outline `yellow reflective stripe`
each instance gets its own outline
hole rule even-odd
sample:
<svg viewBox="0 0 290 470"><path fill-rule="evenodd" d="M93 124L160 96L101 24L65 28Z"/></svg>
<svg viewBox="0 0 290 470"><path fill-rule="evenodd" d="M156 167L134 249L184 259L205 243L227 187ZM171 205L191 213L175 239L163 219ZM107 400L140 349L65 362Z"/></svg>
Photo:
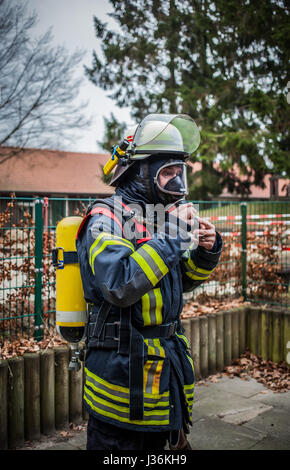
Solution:
<svg viewBox="0 0 290 470"><path fill-rule="evenodd" d="M95 374L90 371L85 367L86 378L87 377L93 378L96 388L102 388L102 390L108 389L107 391L113 395L118 399L119 397L128 398L130 393L129 388L113 384L101 378ZM160 401L160 400L164 401L165 399L169 397L169 391L162 394L154 394L154 396L151 394L144 394L144 399L153 400L157 407L156 400ZM146 405L147 407L147 400Z"/></svg>
<svg viewBox="0 0 290 470"><path fill-rule="evenodd" d="M163 359L159 361L148 360L145 364L144 367L144 390L148 393L157 394L159 393L160 379L161 374L163 365Z"/></svg>
<svg viewBox="0 0 290 470"><path fill-rule="evenodd" d="M167 274L169 270L163 260L152 246L148 244L145 244L142 246L143 250L144 250L150 254L150 255L154 260L158 266L158 267L164 276L165 275Z"/></svg>
<svg viewBox="0 0 290 470"><path fill-rule="evenodd" d="M186 336L182 334L175 333L177 337L178 337L185 342L185 343L188 349L189 348L190 348L189 342Z"/></svg>
<svg viewBox="0 0 290 470"><path fill-rule="evenodd" d="M103 388L100 388L96 386L91 377L87 376L86 379L86 385L90 386L91 388L100 394L101 394L113 400L120 402L129 404L129 396L128 398L122 397L119 393L118 396L117 396L110 393Z"/></svg>
<svg viewBox="0 0 290 470"><path fill-rule="evenodd" d="M161 345L160 340L159 338L155 338L154 337L153 342L155 349L155 355L159 356L163 358L165 358L165 351L163 347Z"/></svg>
<svg viewBox="0 0 290 470"><path fill-rule="evenodd" d="M152 393L152 389L151 388L152 384L150 383L152 376L154 372L152 372L151 368L154 367L154 361L147 361L144 366L144 371L143 388L144 392L151 393Z"/></svg>
<svg viewBox="0 0 290 470"><path fill-rule="evenodd" d="M150 311L150 307L151 305L150 300L149 293L147 293L141 297L142 303L142 314L144 326L147 326L151 324Z"/></svg>
<svg viewBox="0 0 290 470"><path fill-rule="evenodd" d="M154 291L156 299L156 308L155 312L156 320L156 325L158 325L162 324L163 319L162 316L162 312L163 302L162 298L161 289L159 288L154 289Z"/></svg>
<svg viewBox="0 0 290 470"><path fill-rule="evenodd" d="M109 245L113 245L124 246L134 251L134 248L132 244L123 238L110 235L110 234L108 234L104 233L100 234L92 245L90 249L90 255L89 262L93 272L93 274L95 274L94 265L94 261L97 255L98 255ZM99 246L98 250L96 248ZM106 238L103 240L101 239Z"/></svg>
<svg viewBox="0 0 290 470"><path fill-rule="evenodd" d="M88 376L93 378L94 379L98 382L102 384L113 391L118 391L123 393L129 395L129 388L112 384L101 378L87 369L86 367L85 370L85 371Z"/></svg>
<svg viewBox="0 0 290 470"><path fill-rule="evenodd" d="M195 280L206 280L209 278L209 274L208 276L204 276L196 275L190 272L186 272L186 275L192 279Z"/></svg>
<svg viewBox="0 0 290 470"><path fill-rule="evenodd" d="M184 385L183 389L187 391L190 390L194 390L194 383L189 385Z"/></svg>
<svg viewBox="0 0 290 470"><path fill-rule="evenodd" d="M156 288L151 290L143 296L141 297L142 303L142 314L143 318L144 326L153 325L158 325L162 323L162 310L163 302L160 288Z"/></svg>
<svg viewBox="0 0 290 470"><path fill-rule="evenodd" d="M127 248L129 248L130 247L126 244L119 241L109 240L105 240L107 241L104 241L101 247L95 252L93 254L91 262L91 266L94 274L95 274L94 269L94 261L97 255L98 255L109 245L113 245L124 246ZM133 251L133 250L131 247L130 249Z"/></svg>
<svg viewBox="0 0 290 470"><path fill-rule="evenodd" d="M187 261L187 263L192 269L194 271L201 274L205 274L208 275L212 273L214 269L210 270L207 270L203 268L201 268L195 265L195 264L191 258L190 257Z"/></svg>
<svg viewBox="0 0 290 470"><path fill-rule="evenodd" d="M101 242L104 237L107 240L114 240L119 241L128 245L128 247L133 249L134 251L134 245L128 240L121 237L119 237L108 232L102 232L96 239L93 243L90 248L90 256L89 261L91 265L91 259L95 248L99 245L101 246Z"/></svg>
<svg viewBox="0 0 290 470"><path fill-rule="evenodd" d="M136 252L131 255L131 256L138 264L141 268L153 286L155 286L159 281L155 274L151 268L141 255L137 252Z"/></svg>
<svg viewBox="0 0 290 470"><path fill-rule="evenodd" d="M111 408L115 411L120 411L121 413L128 414L129 417L129 407L126 407L109 402L106 400L99 397L96 397L92 391L85 386L84 388L86 393L99 403L105 405L109 408ZM161 410L157 409L159 410L149 410L151 411L145 410L144 412L144 416L149 416L156 415L163 416L168 414L169 410L165 409L166 410Z"/></svg>
<svg viewBox="0 0 290 470"><path fill-rule="evenodd" d="M191 365L193 370L194 370L194 367L192 358L188 355L187 356L187 357Z"/></svg>
<svg viewBox="0 0 290 470"><path fill-rule="evenodd" d="M118 396L117 396L110 393L103 388L100 388L96 386L92 379L88 376L86 378L86 385L93 389L94 390L101 395L110 399L116 402L128 404L129 406L129 398L122 397L119 393ZM144 401L144 406L147 408L153 407L151 408L160 407L165 407L169 406L169 401L156 401L156 400L151 403L147 400L148 401ZM158 392L160 390L157 390L157 394Z"/></svg>
<svg viewBox="0 0 290 470"><path fill-rule="evenodd" d="M144 341L146 344L148 348L148 355L151 355L156 356L161 358L165 358L165 351L163 347L161 346L159 338L150 339L146 338L148 339L144 339Z"/></svg>
<svg viewBox="0 0 290 470"><path fill-rule="evenodd" d="M154 286L161 280L163 276L167 274L168 270L167 266L165 264L162 259L154 249L150 246L145 244L136 251L131 256L139 265L153 286Z"/></svg>
<svg viewBox="0 0 290 470"><path fill-rule="evenodd" d="M160 379L163 366L163 360L159 361L158 361L156 369L153 380L152 391L152 393L159 393L160 385Z"/></svg>
<svg viewBox="0 0 290 470"><path fill-rule="evenodd" d="M154 410L150 411L144 410L144 420L129 420L129 407L125 407L114 404L95 396L94 393L85 386L84 389L84 398L90 407L98 413L116 420L121 422L125 422L134 424L147 425L154 425L169 424L169 408L165 410Z"/></svg>
<svg viewBox="0 0 290 470"><path fill-rule="evenodd" d="M148 350L148 356L153 356L160 357L160 360L149 360L145 363L144 368L144 389L147 393L158 394L160 386L160 379L165 357L165 352L164 348L160 345L160 339L156 338L152 339L146 339L143 341L147 344Z"/></svg>

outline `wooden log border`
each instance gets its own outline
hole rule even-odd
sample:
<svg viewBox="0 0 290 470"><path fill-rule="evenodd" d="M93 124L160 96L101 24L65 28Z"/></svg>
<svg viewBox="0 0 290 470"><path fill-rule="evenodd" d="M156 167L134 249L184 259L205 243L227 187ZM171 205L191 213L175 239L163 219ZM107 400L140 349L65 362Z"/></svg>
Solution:
<svg viewBox="0 0 290 470"><path fill-rule="evenodd" d="M77 424L89 418L82 402L84 379L84 366L77 372L68 370L70 351L68 347L60 347L36 353L27 353L20 357L0 361L0 450L20 448L27 439L34 440L43 435L48 435L59 429L67 427L70 421ZM181 320L189 341L195 372L195 380L221 371L248 348L256 355L260 355L265 359L277 362L284 361L290 365L290 310L249 306L207 315Z"/></svg>

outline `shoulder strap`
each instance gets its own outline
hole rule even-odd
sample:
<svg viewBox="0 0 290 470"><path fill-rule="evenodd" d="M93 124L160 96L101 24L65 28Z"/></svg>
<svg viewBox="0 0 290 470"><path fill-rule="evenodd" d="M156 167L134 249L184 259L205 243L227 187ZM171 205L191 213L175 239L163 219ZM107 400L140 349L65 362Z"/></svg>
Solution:
<svg viewBox="0 0 290 470"><path fill-rule="evenodd" d="M111 197L104 199L97 199L88 207L86 215L83 220L79 228L76 238L78 238L81 232L84 228L91 216L98 214L103 214L113 219L120 227L122 229L123 237L129 239L133 244L137 248L137 242L136 238L132 238L132 232L126 233L128 228L127 221L134 216L134 212L131 209L116 198Z"/></svg>

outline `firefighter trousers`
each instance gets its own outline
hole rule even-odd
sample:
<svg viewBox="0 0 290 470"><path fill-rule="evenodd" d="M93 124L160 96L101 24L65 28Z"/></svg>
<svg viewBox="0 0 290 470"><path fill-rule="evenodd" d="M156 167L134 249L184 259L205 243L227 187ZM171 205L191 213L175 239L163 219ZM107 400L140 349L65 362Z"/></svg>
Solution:
<svg viewBox="0 0 290 470"><path fill-rule="evenodd" d="M160 451L164 450L166 444L169 437L169 432L138 432L120 428L101 421L89 414L89 418L87 430L87 450L109 450L113 451L128 450L148 450Z"/></svg>

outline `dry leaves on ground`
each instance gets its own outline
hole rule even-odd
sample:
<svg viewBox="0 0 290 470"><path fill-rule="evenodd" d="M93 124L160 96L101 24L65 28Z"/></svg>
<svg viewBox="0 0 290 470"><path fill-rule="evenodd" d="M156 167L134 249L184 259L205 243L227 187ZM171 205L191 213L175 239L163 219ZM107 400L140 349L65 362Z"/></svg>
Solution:
<svg viewBox="0 0 290 470"><path fill-rule="evenodd" d="M244 301L243 297L235 299L215 300L210 298L206 299L206 305L200 302L201 299L199 299L199 302L195 301L191 301L184 305L183 310L181 316L184 319L192 317L197 317L206 314L213 314L221 311L228 310L236 308L250 304Z"/></svg>
<svg viewBox="0 0 290 470"><path fill-rule="evenodd" d="M234 360L231 365L224 368L223 372L210 376L206 379L211 382L218 382L220 378L227 376L231 378L238 377L244 380L249 380L250 377L256 380L275 393L280 393L290 391L290 368L284 361L277 363L269 360L265 360L260 356L256 356L249 351L247 351L238 358ZM206 380L201 380L197 383L207 385Z"/></svg>
<svg viewBox="0 0 290 470"><path fill-rule="evenodd" d="M59 346L63 344L68 344L63 339L56 335L55 335L44 338L42 341L37 341L33 338L28 339L20 338L11 342L11 341L6 340L2 346L0 346L0 359L7 359L19 356L21 356L25 353L30 352L36 352L47 349L53 348Z"/></svg>

